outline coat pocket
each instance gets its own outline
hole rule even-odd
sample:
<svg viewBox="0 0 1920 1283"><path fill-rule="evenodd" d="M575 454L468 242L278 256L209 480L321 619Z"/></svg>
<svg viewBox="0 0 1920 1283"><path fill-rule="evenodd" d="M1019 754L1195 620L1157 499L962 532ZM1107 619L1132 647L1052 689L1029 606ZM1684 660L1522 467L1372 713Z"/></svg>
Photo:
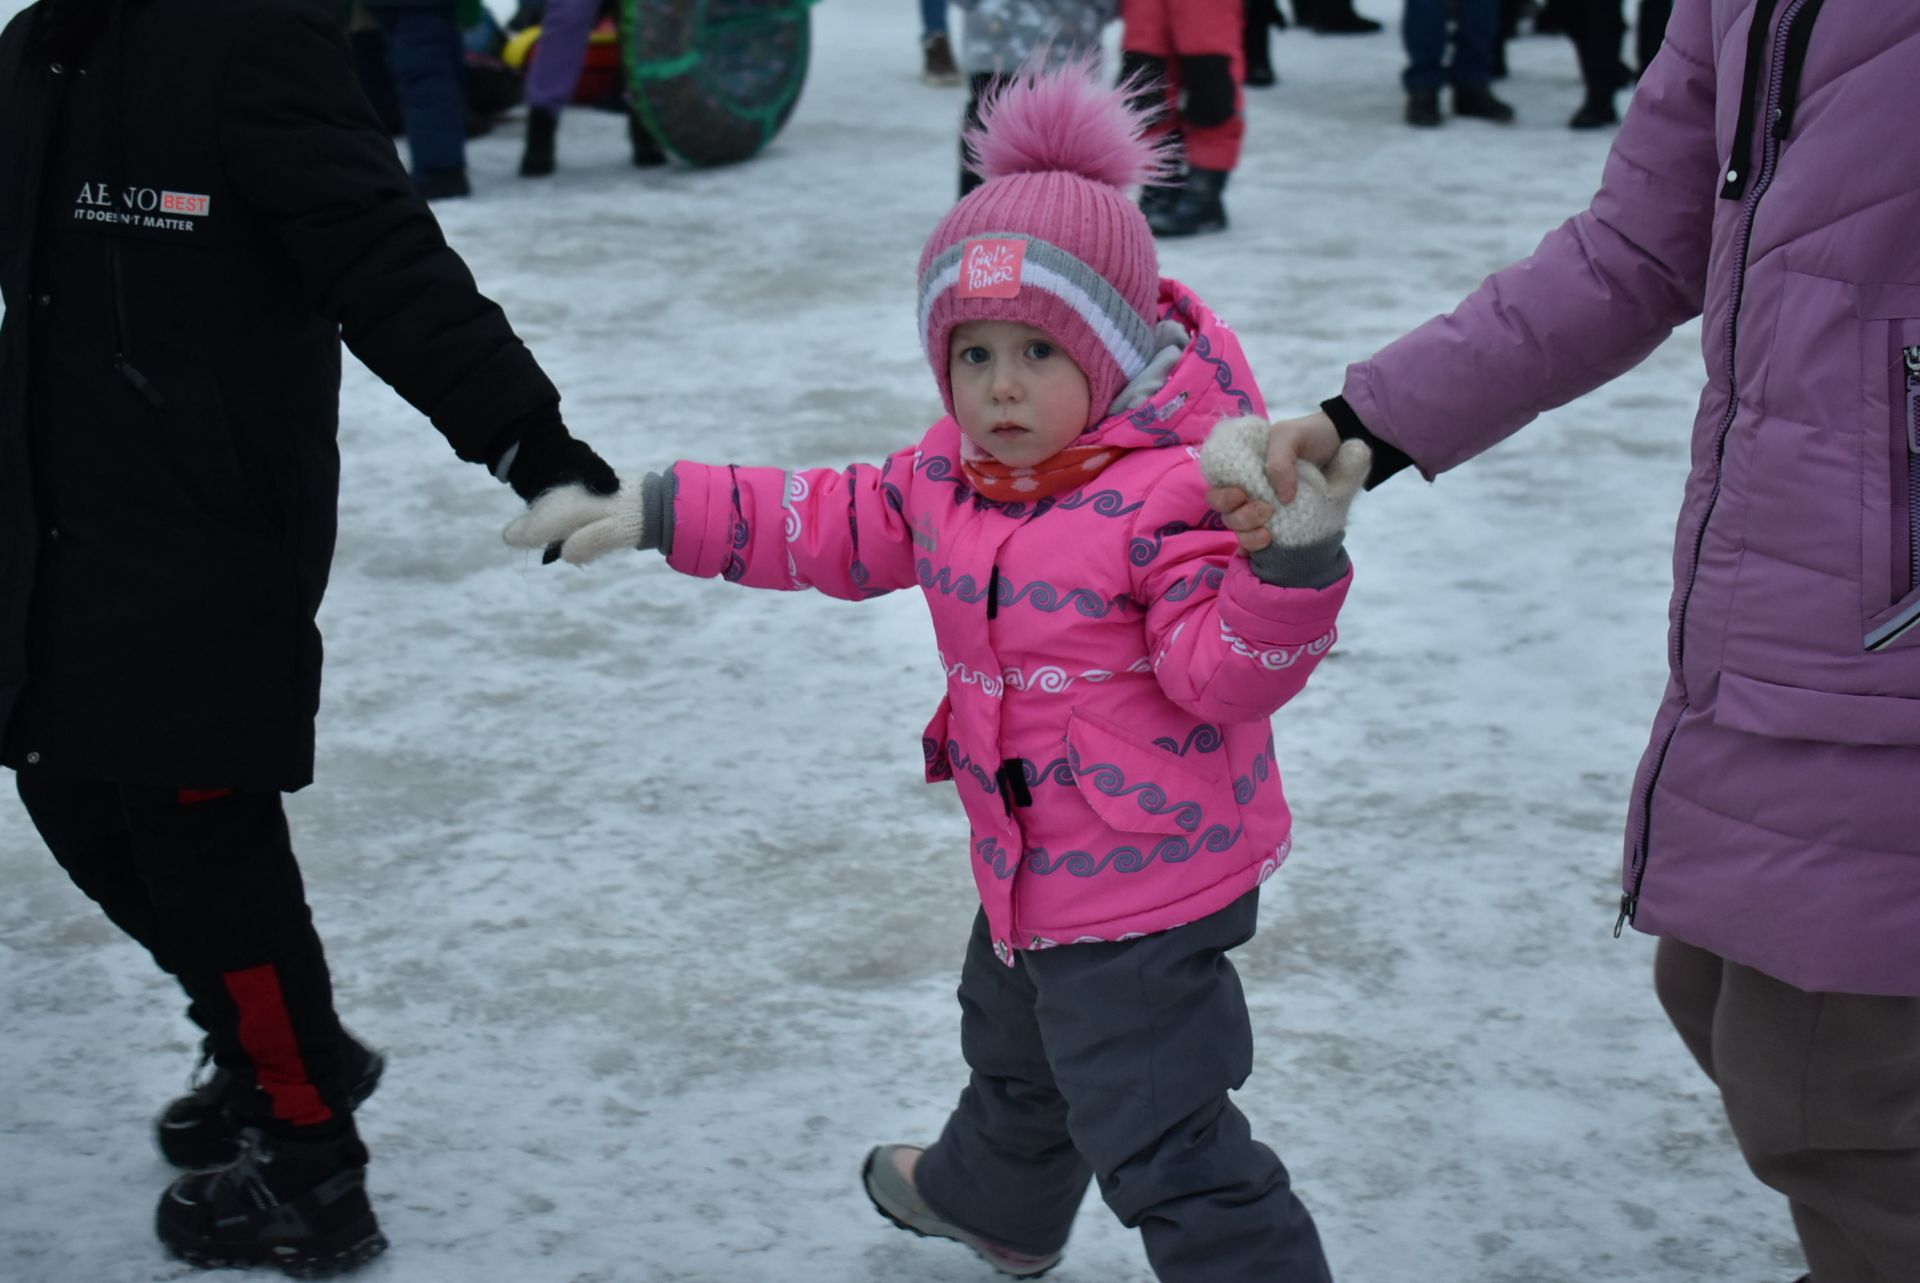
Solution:
<svg viewBox="0 0 1920 1283"><path fill-rule="evenodd" d="M1241 820L1231 781L1224 771L1208 769L1213 764L1186 760L1080 709L1070 713L1066 732L1070 766L1078 792L1100 819L1114 830L1191 836L1238 832Z"/></svg>
<svg viewBox="0 0 1920 1283"><path fill-rule="evenodd" d="M1727 672L1721 678L1713 715L1714 724L1773 739L1803 740L1827 744L1897 747L1920 745L1920 699L1885 695L1859 695L1789 686Z"/></svg>
<svg viewBox="0 0 1920 1283"><path fill-rule="evenodd" d="M256 488L242 462L224 398L216 378L205 372L193 372L188 378L168 380L165 405L158 413L163 449L180 484L202 512L213 518L252 528L262 527L279 537L283 526Z"/></svg>
<svg viewBox="0 0 1920 1283"><path fill-rule="evenodd" d="M1889 582L1896 599L1888 608L1868 615L1864 644L1870 652L1920 639L1920 553L1920 320L1892 325L1892 391L1889 399L1894 423L1887 446L1890 503Z"/></svg>
<svg viewBox="0 0 1920 1283"><path fill-rule="evenodd" d="M1864 509L1867 515L1862 528L1862 597L1864 649L1876 652L1920 643L1920 285L1870 285L1860 287L1860 314L1865 326L1867 403L1875 412L1862 451Z"/></svg>
<svg viewBox="0 0 1920 1283"><path fill-rule="evenodd" d="M948 751L949 729L952 707L951 696L943 697L934 715L923 731L922 740L926 783L950 782L955 776Z"/></svg>

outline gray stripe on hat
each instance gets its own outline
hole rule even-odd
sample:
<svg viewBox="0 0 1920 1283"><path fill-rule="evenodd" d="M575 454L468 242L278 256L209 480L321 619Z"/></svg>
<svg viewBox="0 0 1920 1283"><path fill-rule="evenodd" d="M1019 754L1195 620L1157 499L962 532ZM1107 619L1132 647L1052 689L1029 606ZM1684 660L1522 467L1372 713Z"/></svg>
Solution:
<svg viewBox="0 0 1920 1283"><path fill-rule="evenodd" d="M946 291L957 287L967 244L982 239L1015 240L1027 242L1021 284L1055 295L1074 309L1106 348L1129 381L1145 367L1154 351L1153 328L1104 277L1063 248L1041 239L1013 233L983 232L966 237L936 256L920 279L919 315L922 343L932 360L930 326L932 304Z"/></svg>

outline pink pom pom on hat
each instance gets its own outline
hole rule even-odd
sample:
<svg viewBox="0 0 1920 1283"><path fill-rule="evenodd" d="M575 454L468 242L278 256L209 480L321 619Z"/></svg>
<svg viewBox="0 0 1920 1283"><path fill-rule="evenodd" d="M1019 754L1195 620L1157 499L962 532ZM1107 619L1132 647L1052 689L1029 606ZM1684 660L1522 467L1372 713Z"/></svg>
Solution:
<svg viewBox="0 0 1920 1283"><path fill-rule="evenodd" d="M1016 321L1044 330L1074 360L1090 382L1089 427L1105 418L1115 397L1151 360L1158 305L1158 268L1152 232L1125 189L1161 177L1167 163L1158 149L1142 137L1143 122L1128 104L1127 87L1103 87L1091 59L1047 71L1025 69L981 108L981 125L966 136L985 182L956 204L935 229L920 257L919 313L923 343L950 414L949 341L953 328L968 321Z"/></svg>

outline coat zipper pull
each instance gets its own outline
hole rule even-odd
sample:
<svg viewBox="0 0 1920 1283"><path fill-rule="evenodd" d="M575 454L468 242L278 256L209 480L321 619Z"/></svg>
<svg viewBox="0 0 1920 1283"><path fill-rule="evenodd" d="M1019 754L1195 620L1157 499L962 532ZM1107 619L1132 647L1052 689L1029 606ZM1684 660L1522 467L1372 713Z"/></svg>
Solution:
<svg viewBox="0 0 1920 1283"><path fill-rule="evenodd" d="M996 563L992 567L987 591L986 608L986 617L990 620L996 618L998 602L998 588L1000 580L1000 573Z"/></svg>
<svg viewBox="0 0 1920 1283"><path fill-rule="evenodd" d="M1907 463L1907 488L1909 551L1907 588L1909 592L1920 585L1920 345L1908 345L1901 350L1905 368L1905 413L1908 454Z"/></svg>
<svg viewBox="0 0 1920 1283"><path fill-rule="evenodd" d="M1621 937L1624 927L1633 917L1637 909L1637 893L1622 893L1620 912L1613 929L1613 938L1617 939Z"/></svg>
<svg viewBox="0 0 1920 1283"><path fill-rule="evenodd" d="M160 391L125 358L124 354L115 354L114 365L116 370L147 402L155 410L164 409L167 403Z"/></svg>
<svg viewBox="0 0 1920 1283"><path fill-rule="evenodd" d="M1920 454L1920 345L1903 347L1902 356L1906 369L1905 388L1908 450L1912 454Z"/></svg>

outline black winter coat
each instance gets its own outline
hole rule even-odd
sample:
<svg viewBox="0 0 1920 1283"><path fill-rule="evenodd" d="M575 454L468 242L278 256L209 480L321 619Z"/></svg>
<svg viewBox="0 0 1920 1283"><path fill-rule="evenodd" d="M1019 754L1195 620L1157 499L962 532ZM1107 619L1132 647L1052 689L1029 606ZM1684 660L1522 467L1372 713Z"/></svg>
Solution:
<svg viewBox="0 0 1920 1283"><path fill-rule="evenodd" d="M298 788L311 779L322 643L315 623L334 547L338 474L336 435L341 342L436 424L463 459L489 462L531 422L558 421L558 394L442 236L353 78L338 17L311 0L117 0L85 55L67 64L32 54L36 4L0 33L0 464L0 763L70 776L193 787Z"/></svg>

